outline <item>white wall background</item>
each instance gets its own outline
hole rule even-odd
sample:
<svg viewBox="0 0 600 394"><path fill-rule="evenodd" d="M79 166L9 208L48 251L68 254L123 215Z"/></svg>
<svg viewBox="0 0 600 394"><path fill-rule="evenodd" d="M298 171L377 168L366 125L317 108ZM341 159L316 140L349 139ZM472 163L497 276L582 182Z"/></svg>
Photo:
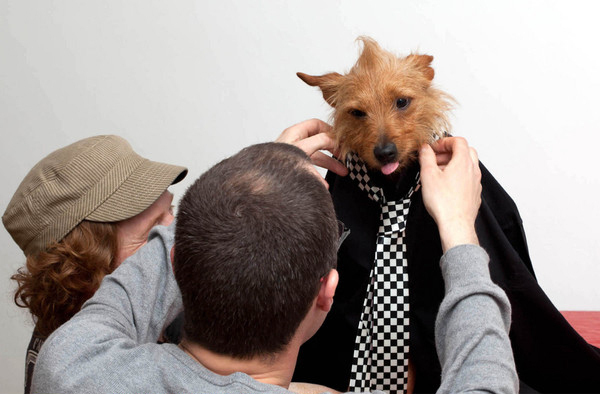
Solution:
<svg viewBox="0 0 600 394"><path fill-rule="evenodd" d="M600 310L600 229L598 150L600 146L600 52L598 48L600 3L592 1L382 1L266 1L68 0L60 1L0 0L0 208L2 213L24 175L40 158L57 148L90 135L116 132L129 140L137 151L151 159L187 165L191 171L187 181L172 188L178 198L188 184L210 165L250 144L274 139L285 127L313 116L326 120L330 112L318 91L303 84L294 72L320 73L350 69L359 51L354 41L358 35L371 35L387 48L405 54L415 49L435 56L436 83L455 97L460 105L454 112L454 134L465 136L478 149L481 159L517 202L525 223L532 259L541 285L561 310ZM31 332L30 317L11 302L14 286L8 278L25 260L3 228L0 232L0 393L22 392L24 352Z"/></svg>

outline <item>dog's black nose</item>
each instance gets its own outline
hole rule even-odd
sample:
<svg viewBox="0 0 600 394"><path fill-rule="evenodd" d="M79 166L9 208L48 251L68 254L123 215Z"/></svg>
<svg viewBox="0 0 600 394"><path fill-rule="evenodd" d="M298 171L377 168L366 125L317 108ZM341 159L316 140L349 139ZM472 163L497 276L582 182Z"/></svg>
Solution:
<svg viewBox="0 0 600 394"><path fill-rule="evenodd" d="M386 164L391 162L396 161L398 151L396 145L390 142L385 144L376 146L373 151L375 156L381 163Z"/></svg>

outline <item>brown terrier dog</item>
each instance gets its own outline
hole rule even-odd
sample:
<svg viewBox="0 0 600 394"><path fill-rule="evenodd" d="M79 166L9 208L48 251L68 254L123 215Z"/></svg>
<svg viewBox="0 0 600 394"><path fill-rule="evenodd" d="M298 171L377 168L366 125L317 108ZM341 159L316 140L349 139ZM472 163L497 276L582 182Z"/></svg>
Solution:
<svg viewBox="0 0 600 394"><path fill-rule="evenodd" d="M385 191L385 197L394 201L405 196L413 184L418 171L417 152L422 145L442 136L450 129L446 115L453 102L451 97L431 86L434 75L431 56L413 54L406 57L398 57L381 49L374 40L362 37L363 50L355 66L345 75L332 73L320 76L298 75L306 83L320 88L326 101L333 107L333 133L340 150L339 158L346 159L348 152L355 152L368 165L371 182ZM600 350L586 343L561 315L536 280L520 215L514 201L481 163L482 201L476 225L479 241L490 257L489 266L492 280L505 291L511 303L512 315L510 338L521 386L519 393L540 392L600 393ZM337 254L340 279L332 309L319 332L300 349L293 380L317 383L345 392L349 384L359 322L374 260L382 210L379 204L370 199L355 180L328 172L327 180L338 218L352 230ZM404 236L410 293L410 357L414 381L409 370L409 383L414 382L414 393L435 393L440 385L441 367L435 346L434 329L436 315L445 293L439 264L442 253L436 224L426 211L420 193L413 193Z"/></svg>
<svg viewBox="0 0 600 394"><path fill-rule="evenodd" d="M373 39L366 37L358 37L363 44L363 50L357 62L346 75L331 73L320 76L313 76L302 73L296 73L307 85L318 86L321 90L324 98L335 110L333 114L333 133L339 149L341 159L345 158L348 152L356 152L371 169L379 170L385 175L400 172L416 159L419 148L425 143L430 143L444 135L450 128L446 113L452 106L453 98L432 86L434 71L431 67L433 56L413 54L406 57L399 57L382 49Z"/></svg>

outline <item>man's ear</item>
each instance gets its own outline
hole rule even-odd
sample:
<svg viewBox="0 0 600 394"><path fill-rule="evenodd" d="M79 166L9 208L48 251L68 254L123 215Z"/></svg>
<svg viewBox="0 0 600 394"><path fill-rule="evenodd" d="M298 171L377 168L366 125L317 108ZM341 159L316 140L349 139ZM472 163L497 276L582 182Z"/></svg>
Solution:
<svg viewBox="0 0 600 394"><path fill-rule="evenodd" d="M338 283L339 277L338 273L336 269L331 269L328 274L324 276L321 280L321 286L317 298L317 305L321 310L325 312L329 312L333 303L333 299L335 292Z"/></svg>
<svg viewBox="0 0 600 394"><path fill-rule="evenodd" d="M173 271L174 271L174 256L175 250L175 246L174 244L170 251L170 255L171 263Z"/></svg>
<svg viewBox="0 0 600 394"><path fill-rule="evenodd" d="M343 82L344 76L338 73L331 73L319 76L313 76L299 72L298 71L297 76L310 86L316 86L320 88L322 92L324 98L327 103L333 107L335 107L336 100L335 95L339 89L339 85Z"/></svg>

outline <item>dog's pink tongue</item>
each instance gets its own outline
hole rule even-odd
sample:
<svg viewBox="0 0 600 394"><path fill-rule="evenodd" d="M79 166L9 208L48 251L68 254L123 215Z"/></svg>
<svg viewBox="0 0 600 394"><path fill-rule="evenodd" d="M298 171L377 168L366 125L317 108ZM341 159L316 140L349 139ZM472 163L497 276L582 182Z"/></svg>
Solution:
<svg viewBox="0 0 600 394"><path fill-rule="evenodd" d="M399 164L400 163L396 162L394 163L390 163L385 165L381 168L381 172L385 175L388 175L395 171L398 168Z"/></svg>

